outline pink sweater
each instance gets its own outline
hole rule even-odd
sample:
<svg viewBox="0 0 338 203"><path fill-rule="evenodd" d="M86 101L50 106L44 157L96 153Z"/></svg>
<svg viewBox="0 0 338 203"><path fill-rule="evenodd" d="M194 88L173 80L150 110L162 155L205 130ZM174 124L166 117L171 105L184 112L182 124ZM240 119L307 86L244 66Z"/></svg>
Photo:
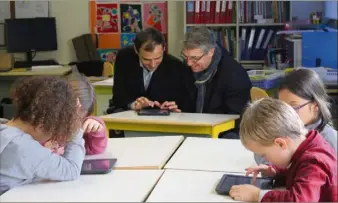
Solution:
<svg viewBox="0 0 338 203"><path fill-rule="evenodd" d="M101 124L103 125L103 130L99 132L89 133L84 133L83 137L85 141L85 144L86 154L89 155L99 154L104 152L107 146L107 141L108 141L106 133L106 127L104 121L98 117L92 116L90 116L86 119L93 119L97 121ZM50 149L55 153L62 155L64 152L64 147L59 145L58 143L54 143L50 141L48 141L44 143L40 143L45 147L46 147Z"/></svg>

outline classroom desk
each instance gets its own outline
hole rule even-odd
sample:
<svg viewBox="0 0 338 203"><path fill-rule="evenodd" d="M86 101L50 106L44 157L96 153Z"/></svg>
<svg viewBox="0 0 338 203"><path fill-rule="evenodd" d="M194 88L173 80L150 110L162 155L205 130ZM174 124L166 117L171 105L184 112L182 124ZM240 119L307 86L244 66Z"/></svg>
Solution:
<svg viewBox="0 0 338 203"><path fill-rule="evenodd" d="M245 173L245 168L255 165L254 157L253 153L244 148L244 147L239 140L222 139L200 138L196 138L190 137L185 139L185 140L180 147L166 165L164 169L176 169L191 170L214 171L232 173Z"/></svg>
<svg viewBox="0 0 338 203"><path fill-rule="evenodd" d="M41 75L56 76L61 76L66 75L72 71L71 67L67 66L63 66L65 67L58 68L38 69L33 71L25 68L13 69L7 72L0 72L0 99L9 96L9 89L15 80L20 77L27 76L37 76Z"/></svg>
<svg viewBox="0 0 338 203"><path fill-rule="evenodd" d="M184 136L159 136L155 137L144 137L122 138L110 138L108 141L108 145L105 153L97 155L86 156L86 159L113 158L117 158L118 160L116 164L115 169L123 170L128 169L162 169L167 162L177 149L184 140Z"/></svg>
<svg viewBox="0 0 338 203"><path fill-rule="evenodd" d="M143 202L147 197L163 173L163 170L143 170L121 171L113 170L111 173L102 175L82 175L79 180L62 182L47 182L30 184L12 189L1 196L0 197L0 202Z"/></svg>
<svg viewBox="0 0 338 203"><path fill-rule="evenodd" d="M215 190L218 183L222 177L224 173L220 172L193 171L177 170L166 170L150 195L147 200L147 202L236 202L229 196L218 195Z"/></svg>
<svg viewBox="0 0 338 203"><path fill-rule="evenodd" d="M34 70L30 70L26 68L19 68L13 69L9 71L5 72L0 72L0 76L9 77L13 77L30 76L43 75L56 76L60 76L65 75L71 72L71 67L67 66L63 66L65 67L55 68L43 68Z"/></svg>
<svg viewBox="0 0 338 203"><path fill-rule="evenodd" d="M113 82L114 82L113 78L109 78L101 81L97 81L93 83L92 83L94 87L96 96L96 104L94 110L96 116L104 115L107 113L105 113L109 106L109 101L112 97L112 92Z"/></svg>
<svg viewBox="0 0 338 203"><path fill-rule="evenodd" d="M168 116L138 116L135 111L130 110L113 114L106 115L100 117L106 122L107 129L122 130L138 131L155 132L166 132L175 133L211 135L212 138L218 138L219 133L225 131L229 130L234 128L235 124L235 120L239 118L239 115L212 114L188 113L172 113Z"/></svg>

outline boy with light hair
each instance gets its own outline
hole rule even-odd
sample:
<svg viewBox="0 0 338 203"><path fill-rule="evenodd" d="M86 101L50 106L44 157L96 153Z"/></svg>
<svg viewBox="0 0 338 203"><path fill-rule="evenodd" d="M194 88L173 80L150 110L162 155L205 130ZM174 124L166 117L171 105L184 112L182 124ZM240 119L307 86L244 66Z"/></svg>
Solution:
<svg viewBox="0 0 338 203"><path fill-rule="evenodd" d="M246 169L247 175L254 174L253 180L253 184L258 173L262 173L267 176L274 177L276 184L280 183L287 189L283 190L261 190L253 185L236 185L231 188L230 195L234 200L244 201L277 202L337 202L337 157L334 150L317 131L306 131L304 124L294 109L290 106L282 101L270 98L266 98L255 102L248 107L243 116L240 127L240 136L242 144L249 150L263 157L273 165L261 165Z"/></svg>

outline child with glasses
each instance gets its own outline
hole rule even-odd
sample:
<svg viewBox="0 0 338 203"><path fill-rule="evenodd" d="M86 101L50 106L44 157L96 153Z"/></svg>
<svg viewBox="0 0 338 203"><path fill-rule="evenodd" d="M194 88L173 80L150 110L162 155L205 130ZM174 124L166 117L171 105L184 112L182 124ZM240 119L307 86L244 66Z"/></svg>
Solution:
<svg viewBox="0 0 338 203"><path fill-rule="evenodd" d="M331 146L337 153L337 132L332 126L329 98L326 91L325 86L316 72L308 69L298 69L289 73L280 84L279 93L279 99L289 104L298 114L308 130L317 130ZM266 163L263 157L255 155L255 159L258 164Z"/></svg>

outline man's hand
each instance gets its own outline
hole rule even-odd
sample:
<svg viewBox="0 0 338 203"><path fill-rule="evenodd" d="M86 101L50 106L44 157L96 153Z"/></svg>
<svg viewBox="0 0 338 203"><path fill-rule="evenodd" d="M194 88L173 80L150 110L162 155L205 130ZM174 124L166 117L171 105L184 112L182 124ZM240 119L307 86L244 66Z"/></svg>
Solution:
<svg viewBox="0 0 338 203"><path fill-rule="evenodd" d="M134 101L131 107L132 110L136 110L137 111L143 109L143 108L152 107L154 106L154 102L150 100L145 97L141 97L137 98L135 102Z"/></svg>
<svg viewBox="0 0 338 203"><path fill-rule="evenodd" d="M181 112L180 108L179 110L177 104L173 101L166 101L162 103L160 107L160 109L167 109L171 111L172 112L177 112L177 113Z"/></svg>

